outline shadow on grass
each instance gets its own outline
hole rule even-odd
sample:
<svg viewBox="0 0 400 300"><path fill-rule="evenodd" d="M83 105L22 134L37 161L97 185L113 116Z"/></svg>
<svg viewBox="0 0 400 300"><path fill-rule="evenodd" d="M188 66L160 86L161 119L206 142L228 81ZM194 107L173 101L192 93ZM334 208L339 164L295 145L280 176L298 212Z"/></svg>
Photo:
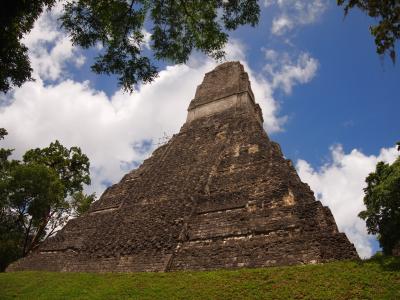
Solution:
<svg viewBox="0 0 400 300"><path fill-rule="evenodd" d="M400 271L400 257L389 256L385 256L385 255L380 254L374 256L366 262L374 262L380 265L381 269L384 271L389 271L393 272L396 271Z"/></svg>

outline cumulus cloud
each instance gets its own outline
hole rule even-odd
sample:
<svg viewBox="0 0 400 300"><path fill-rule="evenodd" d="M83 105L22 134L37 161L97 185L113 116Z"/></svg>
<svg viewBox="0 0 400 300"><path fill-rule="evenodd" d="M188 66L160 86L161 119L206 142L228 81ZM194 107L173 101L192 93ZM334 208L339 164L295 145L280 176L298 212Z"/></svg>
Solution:
<svg viewBox="0 0 400 300"><path fill-rule="evenodd" d="M92 166L93 185L91 189L99 194L107 184L117 182L126 171L126 166L133 162L143 160L154 148L159 138L166 132L169 136L177 132L186 119L186 109L195 92L196 86L201 83L204 74L215 67L215 62L207 59L186 65L170 66L160 72L159 77L151 84L142 86L131 95L118 91L110 97L103 93L92 88L88 82L76 82L69 79L53 85L45 85L42 80L27 83L13 93L11 105L2 108L0 112L0 126L7 128L10 134L6 140L6 146L16 148L15 156L19 156L28 149L34 147L43 147L56 139L69 146L79 145L90 158ZM254 93L263 108L267 127L270 132L279 131L282 120L277 117L277 107L267 83L251 75ZM150 140L151 144L144 152L136 146ZM239 50L235 47L235 53Z"/></svg>
<svg viewBox="0 0 400 300"><path fill-rule="evenodd" d="M94 89L89 82L79 82L68 78L68 74L63 73L63 66L74 61L77 50L73 47L62 47L68 55L55 55L60 47L59 32L55 32L50 25L45 25L52 16L47 13L38 20L33 33L25 39L31 48L32 58L37 59L33 66L36 70L36 81L26 83L9 94L9 104L0 108L0 126L8 129L9 135L3 143L5 147L15 148L14 156L19 157L28 149L36 147L44 147L56 139L69 147L75 145L80 146L91 160L92 185L87 191L95 191L99 196L107 185L117 182L128 170L134 167L150 154L159 140L165 133L169 136L179 131L180 126L185 122L188 104L194 96L196 86L200 84L205 73L213 69L217 63L209 58L193 55L187 65L176 65L167 67L159 73L159 77L151 84L139 86L133 94L128 94L118 90L110 96L99 90ZM252 73L245 60L245 47L238 41L233 40L226 46L227 60L241 60L250 74L255 96L264 110L265 126L271 133L280 130L284 119L278 117L278 107L268 83Z"/></svg>
<svg viewBox="0 0 400 300"><path fill-rule="evenodd" d="M314 169L309 163L303 160L298 160L296 165L299 175L304 182L308 183L316 195L317 199L330 208L338 225L340 231L344 231L352 243L354 243L358 253L363 258L370 257L373 253L372 244L374 237L368 235L364 221L357 217L359 212L365 209L363 201L363 189L366 185L365 180L368 174L374 171L377 162L382 161L391 163L397 158L398 154L395 148L381 148L379 155L367 155L356 149L353 150L349 153L345 153L341 145L337 145L331 148L331 161L318 169Z"/></svg>
<svg viewBox="0 0 400 300"><path fill-rule="evenodd" d="M143 38L143 45L145 48L150 50L151 49L150 45L151 37L151 33L149 32L145 29L142 30Z"/></svg>
<svg viewBox="0 0 400 300"><path fill-rule="evenodd" d="M275 0L264 0L263 5L264 3L264 7L268 7L274 4Z"/></svg>
<svg viewBox="0 0 400 300"><path fill-rule="evenodd" d="M87 154L91 162L92 186L86 191L101 194L105 187L112 183L116 183L126 172L135 167L151 153L164 133L170 136L178 131L185 121L189 102L193 98L197 85L201 83L205 73L213 69L218 63L206 57L194 53L186 65L176 65L167 67L159 73L159 77L151 84L138 86L134 94L128 94L118 90L109 95L92 87L90 83L72 80L70 74L65 72L66 66L74 65L79 66L84 62L84 58L79 51L58 28L55 22L62 8L58 6L50 12L46 12L38 19L33 30L24 40L30 51L30 55L35 74L36 81L28 82L7 95L7 105L0 106L0 127L6 128L9 133L2 146L16 149L14 154L17 158L30 148L47 146L51 142L57 139L67 147L77 145ZM283 84L275 83L262 74L254 73L247 63L245 46L239 41L232 39L226 46L227 60L240 60L249 74L255 96L263 111L266 130L270 133L281 131L286 118L279 115L279 106L273 92ZM293 77L292 82L285 85L291 87L296 83L307 82ZM273 69L276 75L279 69L276 65ZM282 62L286 65L291 65L290 60Z"/></svg>
<svg viewBox="0 0 400 300"><path fill-rule="evenodd" d="M158 137L164 132L171 134L179 130L185 119L187 103L193 96L196 84L201 80L204 70L194 70L184 66L172 66L161 72L157 81L150 85L143 86L135 93L131 95L118 91L111 98L102 92L91 88L88 82L77 82L70 80L66 80L54 85L45 85L40 80L28 83L14 93L12 104L2 109L0 113L0 126L8 129L9 135L5 144L17 149L15 155L19 156L26 150L33 147L43 147L58 138L66 146L78 145L90 158L92 168L93 186L90 188L100 194L106 185L117 182L126 171L126 165L134 161L141 161L149 152L144 153L137 147L144 141L158 141Z"/></svg>
<svg viewBox="0 0 400 300"><path fill-rule="evenodd" d="M271 32L276 35L282 35L287 31L293 28L294 24L293 20L292 20L286 15L281 15L281 16L274 18L272 22Z"/></svg>
<svg viewBox="0 0 400 300"><path fill-rule="evenodd" d="M35 78L40 78L46 80L56 80L61 77L65 77L65 71L66 63L73 63L77 67L83 66L85 58L76 47L73 46L66 34L59 30L59 24L57 21L61 13L62 7L62 3L58 3L49 11L45 11L37 20L34 27L30 33L24 37L22 41L29 49L29 55Z"/></svg>
<svg viewBox="0 0 400 300"><path fill-rule="evenodd" d="M302 1L294 0L264 0L264 6L267 7L276 6L279 10L279 14L273 18L272 22L271 33L275 35L280 36L285 34L289 32L295 28L306 25L316 22L328 7L328 0L306 0Z"/></svg>
<svg viewBox="0 0 400 300"><path fill-rule="evenodd" d="M260 48L264 53L266 63L263 69L265 78L270 84L272 91L281 90L287 94L291 94L293 87L299 84L304 84L312 80L316 75L319 65L318 60L310 55L307 51L298 51L295 46L291 43L287 34L293 30L302 26L316 22L326 9L328 5L327 0L307 0L303 1L289 0L264 0L264 7L269 8L275 8L275 14L272 19L271 32L274 35L283 37L285 43L291 46L289 50L285 51L277 51L273 49Z"/></svg>
<svg viewBox="0 0 400 300"><path fill-rule="evenodd" d="M272 49L264 49L265 57L268 63L264 66L264 70L272 88L273 89L282 89L286 94L290 94L294 85L307 83L315 76L319 66L318 62L315 58L311 57L309 53L300 53L297 59L293 59L287 52L279 53Z"/></svg>

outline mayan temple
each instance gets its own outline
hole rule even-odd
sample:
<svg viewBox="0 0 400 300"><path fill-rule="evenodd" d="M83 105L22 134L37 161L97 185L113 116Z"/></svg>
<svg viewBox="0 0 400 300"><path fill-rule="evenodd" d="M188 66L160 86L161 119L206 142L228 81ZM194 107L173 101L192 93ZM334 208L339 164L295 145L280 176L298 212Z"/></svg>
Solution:
<svg viewBox="0 0 400 300"><path fill-rule="evenodd" d="M258 267L326 262L334 260L358 258L357 252L344 233L340 233L329 209L316 200L308 185L301 181L289 159L285 159L278 144L270 140L263 128L263 119L261 110L254 98L247 73L239 62L227 62L206 74L189 106L187 118L179 133L175 135L164 145L160 147L138 168L125 175L119 183L108 188L85 215L72 220L54 237L48 240L28 256L12 264L7 271L31 270L109 272L200 270L223 268Z"/></svg>

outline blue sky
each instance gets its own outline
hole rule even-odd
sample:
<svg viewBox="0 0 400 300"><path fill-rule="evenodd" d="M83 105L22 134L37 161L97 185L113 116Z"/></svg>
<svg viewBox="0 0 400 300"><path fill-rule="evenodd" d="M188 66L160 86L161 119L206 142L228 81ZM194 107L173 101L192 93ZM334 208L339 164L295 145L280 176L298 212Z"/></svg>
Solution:
<svg viewBox="0 0 400 300"><path fill-rule="evenodd" d="M232 33L230 41L226 48L228 60L240 60L249 72L256 100L262 106L265 122L264 126L271 138L280 143L286 157L292 159L302 180L309 184L320 201L331 208L339 227L356 246L360 255L367 258L377 250L377 243L366 232L364 223L356 216L363 207L362 203L364 179L379 160L392 161L398 156L393 144L399 140L400 125L396 117L400 111L399 90L399 67L386 58L376 56L374 42L367 28L374 21L358 11L351 12L345 20L341 9L331 0L266 0L260 2L262 9L260 24L255 28L246 26ZM160 67L160 76L152 85L140 86L132 95L121 92L114 77L95 75L90 70L90 65L97 50L83 51L73 46L56 24L61 5L46 13L37 22L34 29L24 40L29 47L36 80L26 84L3 97L6 101L0 108L0 127L4 127L10 132L2 146L14 148L16 158L31 147L43 147L58 138L66 146L78 145L91 159L93 185L86 190L100 195L107 185L118 182L124 174L150 155L163 135L176 133L186 119L186 109L205 73L214 68L218 63L198 53L193 53L186 65L171 65L156 62Z"/></svg>
<svg viewBox="0 0 400 300"><path fill-rule="evenodd" d="M303 158L315 165L320 164L328 154L329 148L332 144L339 143L348 151L354 148L362 149L367 154L377 153L382 146L391 147L399 138L400 126L398 122L398 113L400 109L399 93L400 89L399 68L393 65L388 57L383 59L376 55L374 42L368 30L372 20L360 11L354 10L344 19L342 10L331 1L322 16L314 23L303 27L288 36L294 46L289 46L281 41L287 37L275 37L264 29L271 27L275 7L263 11L260 25L257 29L249 28L236 32L233 36L241 39L252 51L248 55L250 67L262 73L263 58L260 48L273 48L282 51L306 51L319 61L319 67L315 78L306 84L297 86L290 96L281 95L278 100L282 101L281 114L290 116L285 126L285 131L272 136L281 144L287 156L294 159Z"/></svg>

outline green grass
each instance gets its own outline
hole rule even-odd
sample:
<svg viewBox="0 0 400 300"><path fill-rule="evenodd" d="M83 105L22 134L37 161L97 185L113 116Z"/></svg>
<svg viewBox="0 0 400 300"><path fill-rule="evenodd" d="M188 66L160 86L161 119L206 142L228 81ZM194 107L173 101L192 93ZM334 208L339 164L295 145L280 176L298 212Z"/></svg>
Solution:
<svg viewBox="0 0 400 300"><path fill-rule="evenodd" d="M18 272L0 274L0 299L222 299L226 300L233 299L400 299L400 258L386 257L378 257L367 261L346 261L315 265L284 267L278 267L258 269L223 270L204 272L139 273L107 273L103 274L85 273Z"/></svg>

